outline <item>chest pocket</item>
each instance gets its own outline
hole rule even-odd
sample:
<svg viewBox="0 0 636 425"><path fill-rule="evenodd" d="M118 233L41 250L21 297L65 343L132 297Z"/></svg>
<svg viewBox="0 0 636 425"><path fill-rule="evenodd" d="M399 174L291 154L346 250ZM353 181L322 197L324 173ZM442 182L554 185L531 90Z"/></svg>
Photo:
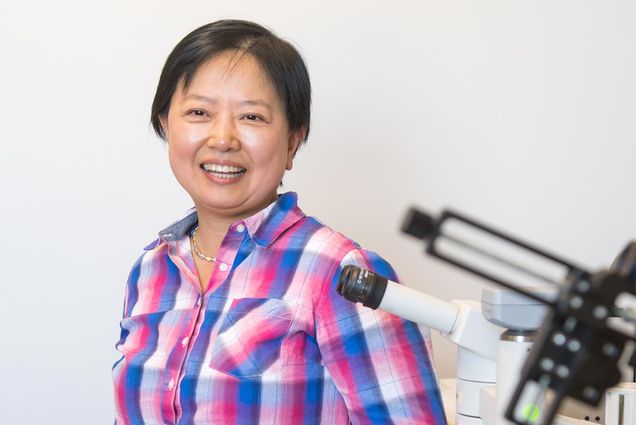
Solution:
<svg viewBox="0 0 636 425"><path fill-rule="evenodd" d="M174 331L174 328L179 329L182 323L186 323L192 320L193 314L192 309L177 309L171 310L173 303L158 303L142 309L135 310L131 316L120 321L121 336L116 346L117 350L129 358L129 362L136 361L144 362L151 356L156 359L168 357L171 348L165 344L160 344L161 338L167 331Z"/></svg>
<svg viewBox="0 0 636 425"><path fill-rule="evenodd" d="M212 348L209 366L213 369L238 377L246 377L278 373L282 367L284 362L281 358L281 346L285 337L289 333L297 307L280 299L256 298L240 298L232 301L222 323Z"/></svg>

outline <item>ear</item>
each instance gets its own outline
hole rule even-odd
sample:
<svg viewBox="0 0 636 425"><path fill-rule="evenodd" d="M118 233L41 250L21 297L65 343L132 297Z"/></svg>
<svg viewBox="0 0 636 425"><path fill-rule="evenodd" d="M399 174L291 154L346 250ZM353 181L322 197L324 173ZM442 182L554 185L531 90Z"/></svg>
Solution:
<svg viewBox="0 0 636 425"><path fill-rule="evenodd" d="M163 130L164 135L166 139L166 144L167 142L168 126L168 122L167 115L163 115L158 117L162 128Z"/></svg>
<svg viewBox="0 0 636 425"><path fill-rule="evenodd" d="M305 129L304 128L290 133L288 145L286 170L291 170L293 166L293 160L298 149L305 135Z"/></svg>

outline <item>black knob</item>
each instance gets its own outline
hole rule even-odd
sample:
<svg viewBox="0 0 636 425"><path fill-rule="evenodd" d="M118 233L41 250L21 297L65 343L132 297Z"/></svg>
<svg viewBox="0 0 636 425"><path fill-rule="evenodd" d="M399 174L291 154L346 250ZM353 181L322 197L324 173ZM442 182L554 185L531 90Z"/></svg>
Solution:
<svg viewBox="0 0 636 425"><path fill-rule="evenodd" d="M433 232L435 224L434 219L429 215L421 211L411 207L407 212L401 227L401 231L418 239L425 239Z"/></svg>

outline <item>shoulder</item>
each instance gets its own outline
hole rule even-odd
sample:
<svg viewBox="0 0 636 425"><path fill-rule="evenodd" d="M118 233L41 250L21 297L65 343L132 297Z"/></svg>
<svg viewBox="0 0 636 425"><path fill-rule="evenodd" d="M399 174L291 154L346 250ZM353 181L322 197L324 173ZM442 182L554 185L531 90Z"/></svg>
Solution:
<svg viewBox="0 0 636 425"><path fill-rule="evenodd" d="M129 317L137 305L139 300L144 299L143 293L147 295L147 291L160 291L160 286L173 280L166 277L175 277L178 273L177 266L170 257L170 252L175 251L176 247L174 243L158 238L146 246L138 256L131 268L126 283L125 292L124 317ZM173 244L172 248L169 244Z"/></svg>
<svg viewBox="0 0 636 425"><path fill-rule="evenodd" d="M390 278L395 277L395 273L390 265L384 258L374 251L365 248L355 241L342 233L334 229L312 216L306 216L300 220L291 228L286 237L292 239L298 238L304 240L307 246L313 246L315 250L326 256L336 263L339 268L352 264L364 268L372 269Z"/></svg>
<svg viewBox="0 0 636 425"><path fill-rule="evenodd" d="M301 247L306 253L319 255L322 260L331 262L337 265L346 258L359 251L364 251L362 247L356 242L342 233L329 226L314 216L305 215L286 231L277 242L284 246L292 249Z"/></svg>
<svg viewBox="0 0 636 425"><path fill-rule="evenodd" d="M312 216L306 216L300 220L291 228L290 236L304 238L313 242L318 243L327 248L335 250L339 252L350 250L359 247L357 243L340 232L335 230L321 221L317 218Z"/></svg>
<svg viewBox="0 0 636 425"><path fill-rule="evenodd" d="M167 262L169 262L170 252L179 251L178 246L194 224L196 224L197 216L193 207L186 212L186 214L168 226L158 232L158 236L143 247L132 267L129 275L128 282L129 287L137 285L141 276L149 276L154 274L157 270L164 269Z"/></svg>
<svg viewBox="0 0 636 425"><path fill-rule="evenodd" d="M389 262L376 252L365 248L351 238L327 225L316 218L311 216L305 216L291 227L277 242L287 250L300 249L306 258L304 264L308 264L308 274L317 285L314 289L315 313L317 318L332 320L358 314L359 307L341 297L338 293L337 288L341 273L345 266L354 265L363 269L368 269L393 281L398 281L397 275Z"/></svg>
<svg viewBox="0 0 636 425"><path fill-rule="evenodd" d="M158 239L146 246L135 261L130 270L128 278L128 288L136 287L139 282L141 276L148 276L153 271L157 270L161 267L159 263L165 263L168 258L168 247L166 242Z"/></svg>

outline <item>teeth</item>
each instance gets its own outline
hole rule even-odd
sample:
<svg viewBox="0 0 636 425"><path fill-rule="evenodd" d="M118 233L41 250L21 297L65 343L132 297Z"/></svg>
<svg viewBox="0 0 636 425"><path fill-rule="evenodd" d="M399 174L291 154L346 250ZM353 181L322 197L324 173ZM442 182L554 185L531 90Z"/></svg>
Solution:
<svg viewBox="0 0 636 425"><path fill-rule="evenodd" d="M236 174L224 174L214 173L214 177L215 176L222 179L231 179L236 177L238 175Z"/></svg>
<svg viewBox="0 0 636 425"><path fill-rule="evenodd" d="M215 164L211 164L205 163L207 164L203 164L203 168L207 171L209 172L224 173L240 173L245 171L245 169L243 168L225 165Z"/></svg>

